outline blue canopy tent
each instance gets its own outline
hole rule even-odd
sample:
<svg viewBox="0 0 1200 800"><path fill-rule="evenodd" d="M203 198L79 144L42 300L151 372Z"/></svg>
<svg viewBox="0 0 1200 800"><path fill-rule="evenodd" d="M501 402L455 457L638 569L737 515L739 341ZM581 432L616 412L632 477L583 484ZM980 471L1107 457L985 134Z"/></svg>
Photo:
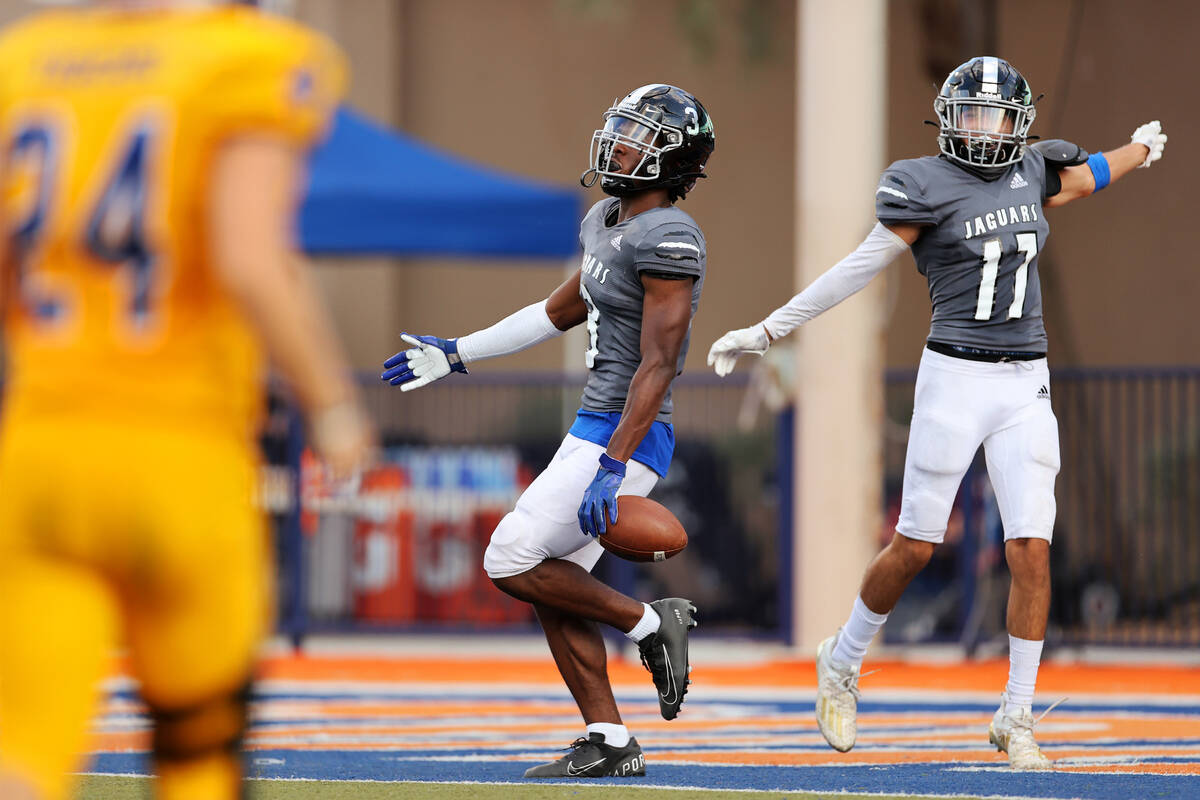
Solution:
<svg viewBox="0 0 1200 800"><path fill-rule="evenodd" d="M301 211L300 227L302 246L309 254L410 255L554 259L555 266L577 252L581 211L578 191L516 177L445 154L404 134L391 131L346 108L338 110L330 137L311 156L309 190Z"/></svg>

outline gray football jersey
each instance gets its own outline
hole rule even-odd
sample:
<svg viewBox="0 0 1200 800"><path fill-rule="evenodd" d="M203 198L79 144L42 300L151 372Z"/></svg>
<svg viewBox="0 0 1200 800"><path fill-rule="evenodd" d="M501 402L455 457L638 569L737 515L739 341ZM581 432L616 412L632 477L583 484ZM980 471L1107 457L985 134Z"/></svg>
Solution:
<svg viewBox="0 0 1200 800"><path fill-rule="evenodd" d="M580 293L588 308L588 345L584 360L589 371L582 399L583 409L600 412L622 412L632 377L641 362L641 340L644 288L640 280L643 271L692 279L692 316L696 314L704 279L706 260L705 241L698 226L688 214L673 206L645 211L619 224L607 224L615 218L619 200L608 197L593 206L582 220L580 238L583 255ZM670 422L673 401L669 389L657 416L657 421ZM677 363L677 375L681 373L690 342L690 323Z"/></svg>
<svg viewBox="0 0 1200 800"><path fill-rule="evenodd" d="M876 193L876 216L883 224L912 223L926 225L912 248L918 269L927 278L932 305L930 340L989 349L1046 352L1047 338L1042 317L1041 289L1037 271L1038 254L1044 248L1049 229L1043 215L1046 169L1042 154L1028 148L1023 158L991 182L978 177L942 157L925 157L894 162L883 174Z"/></svg>

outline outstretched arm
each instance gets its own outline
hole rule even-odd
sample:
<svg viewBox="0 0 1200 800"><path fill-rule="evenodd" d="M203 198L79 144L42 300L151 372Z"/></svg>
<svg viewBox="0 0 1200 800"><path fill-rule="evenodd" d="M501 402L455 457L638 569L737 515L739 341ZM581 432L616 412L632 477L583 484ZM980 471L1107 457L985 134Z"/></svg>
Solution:
<svg viewBox="0 0 1200 800"><path fill-rule="evenodd" d="M880 271L918 239L922 226L912 223L885 225L879 222L857 248L757 325L728 332L713 344L708 355L708 364L714 367L718 375L725 376L731 372L739 356L746 353L763 355L771 342L786 335L796 328L846 299L866 286Z"/></svg>
<svg viewBox="0 0 1200 800"><path fill-rule="evenodd" d="M1091 195L1123 177L1139 167L1148 167L1162 156L1167 136L1161 132L1161 124L1157 120L1141 126L1133 133L1130 143L1111 151L1091 154L1087 163L1061 169L1058 174L1062 185L1060 191L1046 200L1045 207L1058 207L1077 199Z"/></svg>
<svg viewBox="0 0 1200 800"><path fill-rule="evenodd" d="M467 373L466 365L471 362L515 353L557 336L586 320L587 308L579 294L580 271L576 271L545 300L534 303L510 315L488 328L459 338L444 339L434 336L418 336L402 333L402 339L413 347L395 354L385 361L381 379L406 391L420 388L447 375L453 371Z"/></svg>

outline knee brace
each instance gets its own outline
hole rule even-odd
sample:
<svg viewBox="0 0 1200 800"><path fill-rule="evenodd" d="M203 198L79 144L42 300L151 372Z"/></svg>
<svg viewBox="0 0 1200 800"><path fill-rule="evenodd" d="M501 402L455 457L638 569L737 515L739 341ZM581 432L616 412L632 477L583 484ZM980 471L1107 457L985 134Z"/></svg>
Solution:
<svg viewBox="0 0 1200 800"><path fill-rule="evenodd" d="M248 681L244 686L233 692L219 695L185 708L175 709L151 708L150 713L153 723L153 755L157 761L181 762L221 753L235 756L240 752L248 720L248 706L252 688Z"/></svg>

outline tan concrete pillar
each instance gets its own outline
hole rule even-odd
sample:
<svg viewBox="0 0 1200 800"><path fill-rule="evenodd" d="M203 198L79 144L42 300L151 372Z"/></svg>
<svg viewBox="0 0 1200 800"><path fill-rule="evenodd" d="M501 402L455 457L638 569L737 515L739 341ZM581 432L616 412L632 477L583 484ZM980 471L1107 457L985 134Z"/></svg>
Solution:
<svg viewBox="0 0 1200 800"><path fill-rule="evenodd" d="M870 287L798 331L795 448L793 638L806 653L843 623L856 596L863 569L874 554L881 505L882 341L883 320L882 281ZM873 194L882 166L885 138L886 3L882 0L798 0L796 282L801 289L857 246L873 224Z"/></svg>

